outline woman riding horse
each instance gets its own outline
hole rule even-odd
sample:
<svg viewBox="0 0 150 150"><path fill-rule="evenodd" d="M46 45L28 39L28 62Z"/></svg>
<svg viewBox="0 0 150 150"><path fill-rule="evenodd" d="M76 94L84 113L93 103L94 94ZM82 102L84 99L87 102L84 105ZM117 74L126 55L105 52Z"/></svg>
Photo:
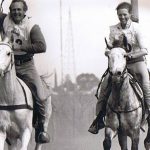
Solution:
<svg viewBox="0 0 150 150"><path fill-rule="evenodd" d="M131 6L128 2L123 2L117 6L116 11L117 9L117 14L120 21L118 24L110 27L110 38L109 42L107 46L107 50L112 48L114 43L119 42L122 40L122 35L125 35L129 44L129 47L127 55L128 59L127 63L127 67L130 71L131 73L136 74L140 76L142 88L144 95L144 100L147 114L148 112L149 114L150 106L150 88L149 75L146 64L144 58L144 56L148 54L147 47L146 49L146 44L144 43L144 39L142 33L138 24L131 21ZM106 107L108 98L111 92L111 88L109 84L111 79L110 78L110 74L108 73L105 77L101 85L100 93L96 107L96 113L97 117L92 124L89 129L89 133L90 132L94 134L97 134L99 130L100 129L104 128L104 124L103 119L106 113Z"/></svg>

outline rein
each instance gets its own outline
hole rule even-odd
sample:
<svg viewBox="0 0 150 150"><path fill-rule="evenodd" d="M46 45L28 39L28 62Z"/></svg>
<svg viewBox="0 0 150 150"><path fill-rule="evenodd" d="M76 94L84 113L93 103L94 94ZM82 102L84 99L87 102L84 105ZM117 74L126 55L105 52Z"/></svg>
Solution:
<svg viewBox="0 0 150 150"><path fill-rule="evenodd" d="M125 113L129 113L135 111L139 108L143 106L141 105L140 104L137 108L130 110L124 111L126 110L114 110L114 108L112 108L112 106L108 103L109 108L115 113L118 114ZM127 72L127 67L126 65L121 75L120 76L121 80L119 89L121 89L122 86L125 78L126 78L124 75L129 72ZM109 68L108 66L108 71L111 77L111 79L113 75L112 74L109 69ZM127 75L128 77L128 74Z"/></svg>
<svg viewBox="0 0 150 150"><path fill-rule="evenodd" d="M108 73L109 71L108 67L107 69L102 76L97 88L95 96L98 100L98 96L99 90L103 80Z"/></svg>
<svg viewBox="0 0 150 150"><path fill-rule="evenodd" d="M117 110L117 111L113 109L109 103L108 104L109 108L115 113L117 114L126 113L130 113L137 110L137 109L141 107L141 105L138 105L140 106L132 110L125 111L121 110Z"/></svg>

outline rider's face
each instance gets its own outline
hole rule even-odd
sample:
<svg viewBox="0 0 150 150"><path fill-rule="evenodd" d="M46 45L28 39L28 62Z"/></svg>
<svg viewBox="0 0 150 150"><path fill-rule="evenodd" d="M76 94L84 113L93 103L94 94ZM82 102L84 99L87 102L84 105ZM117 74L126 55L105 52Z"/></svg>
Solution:
<svg viewBox="0 0 150 150"><path fill-rule="evenodd" d="M25 13L24 6L22 2L16 2L12 3L10 10L10 13L13 21L17 24L19 24L23 19L25 15Z"/></svg>
<svg viewBox="0 0 150 150"><path fill-rule="evenodd" d="M129 9L123 8L118 10L117 9L117 14L119 19L122 26L125 27L127 23L131 16L131 15L128 10Z"/></svg>

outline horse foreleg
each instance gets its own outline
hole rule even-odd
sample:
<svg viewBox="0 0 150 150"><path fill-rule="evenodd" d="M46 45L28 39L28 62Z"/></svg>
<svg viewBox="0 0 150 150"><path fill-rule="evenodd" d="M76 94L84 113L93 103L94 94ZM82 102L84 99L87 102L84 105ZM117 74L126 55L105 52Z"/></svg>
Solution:
<svg viewBox="0 0 150 150"><path fill-rule="evenodd" d="M138 150L139 140L140 129L136 130L134 133L133 131L133 136L131 138L132 143L131 146L131 150Z"/></svg>
<svg viewBox="0 0 150 150"><path fill-rule="evenodd" d="M111 142L113 137L115 136L116 132L114 131L110 128L105 128L105 138L103 142L103 144L104 150L110 150L111 146Z"/></svg>
<svg viewBox="0 0 150 150"><path fill-rule="evenodd" d="M146 150L150 150L150 127L148 127L148 132L146 137L144 141L144 145Z"/></svg>
<svg viewBox="0 0 150 150"><path fill-rule="evenodd" d="M139 138L140 137L134 137L136 138L132 139L132 143L131 150L138 150Z"/></svg>
<svg viewBox="0 0 150 150"><path fill-rule="evenodd" d="M6 138L6 133L4 132L0 132L0 149L3 150L4 150L4 145Z"/></svg>
<svg viewBox="0 0 150 150"><path fill-rule="evenodd" d="M13 138L12 140L11 138L11 143L12 144L8 145L8 150L17 150L17 139Z"/></svg>
<svg viewBox="0 0 150 150"><path fill-rule="evenodd" d="M119 144L121 148L121 150L128 150L127 147L127 136L122 134L122 132L120 130L118 133L118 138Z"/></svg>
<svg viewBox="0 0 150 150"><path fill-rule="evenodd" d="M27 150L28 146L31 136L32 129L26 128L23 132L21 139L21 149L19 150Z"/></svg>
<svg viewBox="0 0 150 150"><path fill-rule="evenodd" d="M42 144L37 143L35 149L36 150L41 150L42 146Z"/></svg>
<svg viewBox="0 0 150 150"><path fill-rule="evenodd" d="M146 150L150 150L150 115L147 119L148 125L148 130L147 135L144 141L144 145Z"/></svg>

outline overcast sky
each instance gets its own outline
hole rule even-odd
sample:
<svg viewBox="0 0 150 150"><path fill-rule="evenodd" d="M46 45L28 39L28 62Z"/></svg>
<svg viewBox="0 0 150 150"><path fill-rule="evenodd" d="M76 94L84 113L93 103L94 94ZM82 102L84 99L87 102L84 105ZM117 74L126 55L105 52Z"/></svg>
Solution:
<svg viewBox="0 0 150 150"><path fill-rule="evenodd" d="M105 58L104 53L105 46L104 37L108 37L108 32L109 26L117 23L118 21L115 9L118 4L124 0L62 0L63 39L64 50L67 48L66 44L68 40L68 15L69 7L71 10L72 18L73 40L74 47L75 51L75 58L76 74L85 73L93 73L100 77L107 67L107 58ZM47 73L52 73L56 69L60 81L61 59L60 61L61 56L60 45L60 13L59 4L60 0L28 0L29 9L28 14L30 16L34 19L37 24L39 24L44 35L47 43L47 52L44 54L36 56L36 62L38 70L40 74ZM148 33L150 25L150 0L139 0L139 15L140 23L143 27L145 35L150 39L146 33ZM4 12L8 12L8 8L10 1L8 0L4 0ZM129 0L125 1L130 2Z"/></svg>

